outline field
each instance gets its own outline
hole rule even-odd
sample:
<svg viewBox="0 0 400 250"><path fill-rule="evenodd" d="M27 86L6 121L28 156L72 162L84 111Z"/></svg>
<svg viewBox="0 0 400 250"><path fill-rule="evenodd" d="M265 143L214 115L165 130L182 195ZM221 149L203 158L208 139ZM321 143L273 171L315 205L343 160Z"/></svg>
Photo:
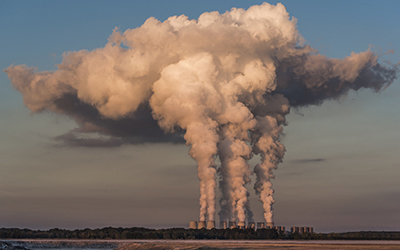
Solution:
<svg viewBox="0 0 400 250"><path fill-rule="evenodd" d="M178 250L193 249L205 249L209 250L220 249L226 250L231 249L276 249L295 250L318 249L330 249L359 250L374 249L387 250L400 249L400 241L309 241L256 240L251 241L223 240L36 240L25 239L21 240L0 240L0 249L8 250L15 249L26 250L30 249L65 250L75 249L88 250L107 250L115 249L119 250L142 249L174 249Z"/></svg>

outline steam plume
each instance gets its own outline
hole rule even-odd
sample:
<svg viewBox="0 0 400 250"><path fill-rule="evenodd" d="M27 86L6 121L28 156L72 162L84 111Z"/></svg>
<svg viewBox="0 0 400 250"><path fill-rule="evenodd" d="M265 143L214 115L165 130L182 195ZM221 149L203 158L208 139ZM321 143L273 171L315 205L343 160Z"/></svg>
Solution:
<svg viewBox="0 0 400 250"><path fill-rule="evenodd" d="M286 115L291 107L321 104L324 100L337 98L353 90L368 88L377 91L390 85L396 77L397 69L379 65L377 56L369 50L351 55L341 60L328 58L309 47L301 45L295 19L291 18L282 4L272 5L265 3L247 10L234 8L223 14L216 12L203 13L197 20L189 20L185 15L173 16L162 22L151 17L140 27L122 32L115 29L104 48L64 53L62 62L54 72L39 72L24 65L11 66L5 69L14 86L23 96L25 105L35 114L47 110L69 116L76 120L79 127L58 138L74 145L117 146L126 143L159 142L164 141L180 142L183 136L190 148L190 155L196 160L200 182L200 220L215 220L215 204L216 172L220 173L220 185L223 195L221 199L221 217L242 221L251 219L246 185L252 172L247 162L254 154L261 154L261 162L253 169L258 178L254 186L263 204L266 222L273 222L273 191L271 182L272 172L284 156L285 148L279 141ZM84 143L86 133L98 133L104 135L100 140L90 139L89 143ZM218 155L222 165L217 169L214 158Z"/></svg>

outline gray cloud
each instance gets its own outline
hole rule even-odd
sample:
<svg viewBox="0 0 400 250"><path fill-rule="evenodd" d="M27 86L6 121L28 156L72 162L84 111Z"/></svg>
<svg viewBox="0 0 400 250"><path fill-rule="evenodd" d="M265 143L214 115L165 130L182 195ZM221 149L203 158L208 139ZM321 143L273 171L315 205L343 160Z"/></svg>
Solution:
<svg viewBox="0 0 400 250"><path fill-rule="evenodd" d="M309 159L299 159L291 160L290 163L298 164L302 164L313 163L324 162L328 160L324 158L311 158Z"/></svg>
<svg viewBox="0 0 400 250"><path fill-rule="evenodd" d="M55 140L60 141L62 141L64 145L72 146L91 147L116 147L120 146L124 143L122 139L116 138L87 138L81 137L75 133L71 132L69 132L62 135L55 137Z"/></svg>
<svg viewBox="0 0 400 250"><path fill-rule="evenodd" d="M349 63L350 57L346 58L342 60L326 58L321 55L313 55L309 55L282 62L277 70L278 82L280 82L279 87L276 92L284 95L289 101L291 107L299 107L311 105L320 105L326 100L337 99L346 94L351 90L357 91L363 88L367 88L377 92L388 87L397 78L397 74L399 70L397 66L385 66L376 62L377 56L370 57L359 70L359 72L355 73L344 72L345 67L355 67ZM365 60L361 54L356 55L354 53L351 57L357 60ZM306 67L307 64L312 66Z"/></svg>
<svg viewBox="0 0 400 250"><path fill-rule="evenodd" d="M99 147L113 147L125 144L157 143L161 142L180 143L184 143L183 132L178 130L175 134L167 134L158 126L157 121L153 119L150 108L147 103L139 106L135 113L131 115L118 120L103 117L95 107L87 103L83 102L77 97L76 93L68 93L53 101L58 112L67 115L75 119L79 127L54 139L61 141L70 146ZM86 133L99 133L109 136L109 138L94 139L86 138L82 135Z"/></svg>

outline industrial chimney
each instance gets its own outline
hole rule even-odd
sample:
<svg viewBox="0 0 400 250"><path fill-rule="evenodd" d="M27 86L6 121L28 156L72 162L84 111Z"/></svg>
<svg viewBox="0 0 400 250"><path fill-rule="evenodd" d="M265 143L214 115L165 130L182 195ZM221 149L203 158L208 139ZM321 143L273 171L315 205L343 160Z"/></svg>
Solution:
<svg viewBox="0 0 400 250"><path fill-rule="evenodd" d="M208 221L207 224L207 229L210 229L208 230L215 228L215 221Z"/></svg>
<svg viewBox="0 0 400 250"><path fill-rule="evenodd" d="M199 221L198 225L198 229L201 229L206 228L206 222L204 221Z"/></svg>
<svg viewBox="0 0 400 250"><path fill-rule="evenodd" d="M190 221L189 225L189 229L197 229L197 221Z"/></svg>

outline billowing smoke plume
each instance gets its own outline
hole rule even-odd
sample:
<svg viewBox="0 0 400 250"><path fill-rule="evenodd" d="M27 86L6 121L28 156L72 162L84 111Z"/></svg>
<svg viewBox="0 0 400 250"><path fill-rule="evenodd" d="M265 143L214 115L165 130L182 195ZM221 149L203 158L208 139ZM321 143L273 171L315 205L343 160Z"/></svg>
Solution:
<svg viewBox="0 0 400 250"><path fill-rule="evenodd" d="M23 65L11 66L5 70L15 87L23 96L25 105L35 114L46 110L70 116L78 123L79 127L57 138L71 145L90 146L116 146L126 143L161 142L165 141L180 142L183 136L190 148L190 154L197 162L200 185L200 220L215 220L216 174L220 175L221 201L221 218L240 221L251 220L247 186L252 170L247 161L255 154L261 155L261 162L253 169L257 179L254 188L264 206L266 222L273 222L273 189L270 181L277 166L284 156L285 147L279 142L286 115L291 107L320 104L325 100L340 97L350 91L368 87L376 92L392 83L398 70L382 66L377 61L377 56L369 50L351 55L341 60L327 58L308 46L301 46L295 18L291 18L282 4L272 5L265 3L247 10L234 8L223 14L216 12L204 13L196 20L189 20L185 15L169 17L164 23L150 17L141 27L120 32L115 29L105 47L90 51L83 50L64 54L62 62L54 72L38 72ZM215 160L218 155L222 166L216 166ZM94 139L85 135L97 134L102 136Z"/></svg>

